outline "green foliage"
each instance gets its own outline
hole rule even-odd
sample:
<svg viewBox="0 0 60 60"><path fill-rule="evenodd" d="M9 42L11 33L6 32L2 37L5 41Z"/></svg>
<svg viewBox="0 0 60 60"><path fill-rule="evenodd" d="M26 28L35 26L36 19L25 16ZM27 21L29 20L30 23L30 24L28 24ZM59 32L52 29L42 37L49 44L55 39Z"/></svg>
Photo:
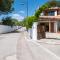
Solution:
<svg viewBox="0 0 60 60"><path fill-rule="evenodd" d="M25 26L27 29L32 28L32 27L33 22L36 22L39 17L40 14L47 8L49 8L53 6L51 5L56 6L55 4L57 4L57 6L59 2L57 3L56 2L55 0L54 4L52 3L53 1L50 1L48 2L43 5L35 12L35 16L26 17L23 21L19 22L20 27L21 26ZM59 3L59 7L60 5Z"/></svg>
<svg viewBox="0 0 60 60"><path fill-rule="evenodd" d="M25 26L27 29L32 28L33 21L34 22L36 22L37 21L35 16L30 16L28 17L27 17L22 21L20 23L21 26Z"/></svg>
<svg viewBox="0 0 60 60"><path fill-rule="evenodd" d="M60 7L60 1L54 0L49 0L49 1L40 7L35 13L36 18L38 19L40 14L47 8L59 6L57 7Z"/></svg>
<svg viewBox="0 0 60 60"><path fill-rule="evenodd" d="M15 19L10 18L12 17L6 17L8 18L3 18L2 20L2 24L5 25L12 26L16 26L18 21Z"/></svg>
<svg viewBox="0 0 60 60"><path fill-rule="evenodd" d="M50 7L51 6L47 3L46 3L40 7L35 13L35 15L38 19L39 17L39 16L45 9Z"/></svg>
<svg viewBox="0 0 60 60"><path fill-rule="evenodd" d="M13 10L12 5L14 1L15 0L1 0L0 3L0 14L3 13L7 13L12 11Z"/></svg>
<svg viewBox="0 0 60 60"><path fill-rule="evenodd" d="M23 21L17 21L16 24L18 26L24 26L24 25Z"/></svg>
<svg viewBox="0 0 60 60"><path fill-rule="evenodd" d="M49 2L48 2L51 7L56 7L56 6L60 7L60 1L58 0L49 0Z"/></svg>

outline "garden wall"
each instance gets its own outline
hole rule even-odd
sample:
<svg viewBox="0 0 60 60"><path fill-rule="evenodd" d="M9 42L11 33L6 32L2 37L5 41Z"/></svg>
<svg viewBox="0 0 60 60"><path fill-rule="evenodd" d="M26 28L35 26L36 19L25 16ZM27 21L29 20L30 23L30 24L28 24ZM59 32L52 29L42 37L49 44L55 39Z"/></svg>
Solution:
<svg viewBox="0 0 60 60"><path fill-rule="evenodd" d="M0 33L4 33L11 32L19 28L17 27L19 26L12 26L14 27L4 25L0 25Z"/></svg>

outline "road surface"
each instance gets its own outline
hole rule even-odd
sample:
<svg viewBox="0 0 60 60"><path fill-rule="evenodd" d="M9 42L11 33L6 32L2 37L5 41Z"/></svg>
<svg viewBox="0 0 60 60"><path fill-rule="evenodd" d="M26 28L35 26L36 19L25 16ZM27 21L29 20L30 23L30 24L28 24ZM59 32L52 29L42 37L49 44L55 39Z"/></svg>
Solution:
<svg viewBox="0 0 60 60"><path fill-rule="evenodd" d="M17 40L19 39L20 35L21 34L16 32L14 33L2 34L0 34L0 60L5 60L6 57L12 55L16 54L16 52Z"/></svg>
<svg viewBox="0 0 60 60"><path fill-rule="evenodd" d="M25 31L19 31L21 32L16 33L18 32L13 33L3 34L0 35L0 60L60 60L60 45L58 46L56 46L54 45L55 46L46 44L42 43L39 43L35 41L31 41L29 38L28 40L26 36L28 36L27 32ZM8 56L12 56L15 55L17 56L13 57L17 59L10 59L12 58L8 59L7 58Z"/></svg>
<svg viewBox="0 0 60 60"><path fill-rule="evenodd" d="M37 43L36 41L32 41L28 39L26 39L27 34L26 36L27 33L26 32L23 32L20 37L20 41L19 39L18 43L17 47L18 45L17 50L17 59L20 60L60 60L60 57L50 50L45 47L49 45L47 45L44 46L44 44ZM54 49L56 49L55 47ZM55 52L56 52L56 51L55 50Z"/></svg>

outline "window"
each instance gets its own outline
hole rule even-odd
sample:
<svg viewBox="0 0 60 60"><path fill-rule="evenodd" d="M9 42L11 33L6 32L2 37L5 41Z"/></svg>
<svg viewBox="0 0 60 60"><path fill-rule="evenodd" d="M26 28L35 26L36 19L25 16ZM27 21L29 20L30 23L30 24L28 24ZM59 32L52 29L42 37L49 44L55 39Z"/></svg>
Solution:
<svg viewBox="0 0 60 60"><path fill-rule="evenodd" d="M49 11L48 14L48 16L54 16L54 11Z"/></svg>

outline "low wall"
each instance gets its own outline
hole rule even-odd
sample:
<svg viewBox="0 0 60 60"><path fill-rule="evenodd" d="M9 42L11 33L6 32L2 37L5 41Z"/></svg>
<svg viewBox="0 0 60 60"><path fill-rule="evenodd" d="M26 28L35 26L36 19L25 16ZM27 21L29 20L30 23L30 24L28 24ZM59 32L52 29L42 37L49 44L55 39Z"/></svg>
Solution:
<svg viewBox="0 0 60 60"><path fill-rule="evenodd" d="M52 33L46 32L46 38L60 38L60 33Z"/></svg>
<svg viewBox="0 0 60 60"><path fill-rule="evenodd" d="M56 38L60 39L60 33L52 33L46 32L46 38ZM32 38L32 33L33 33L32 29L29 29L28 33L30 38ZM37 35L36 34L36 36L37 36Z"/></svg>
<svg viewBox="0 0 60 60"><path fill-rule="evenodd" d="M19 26L12 26L14 27L4 25L0 25L0 33L4 33L11 32L19 28L17 27Z"/></svg>

